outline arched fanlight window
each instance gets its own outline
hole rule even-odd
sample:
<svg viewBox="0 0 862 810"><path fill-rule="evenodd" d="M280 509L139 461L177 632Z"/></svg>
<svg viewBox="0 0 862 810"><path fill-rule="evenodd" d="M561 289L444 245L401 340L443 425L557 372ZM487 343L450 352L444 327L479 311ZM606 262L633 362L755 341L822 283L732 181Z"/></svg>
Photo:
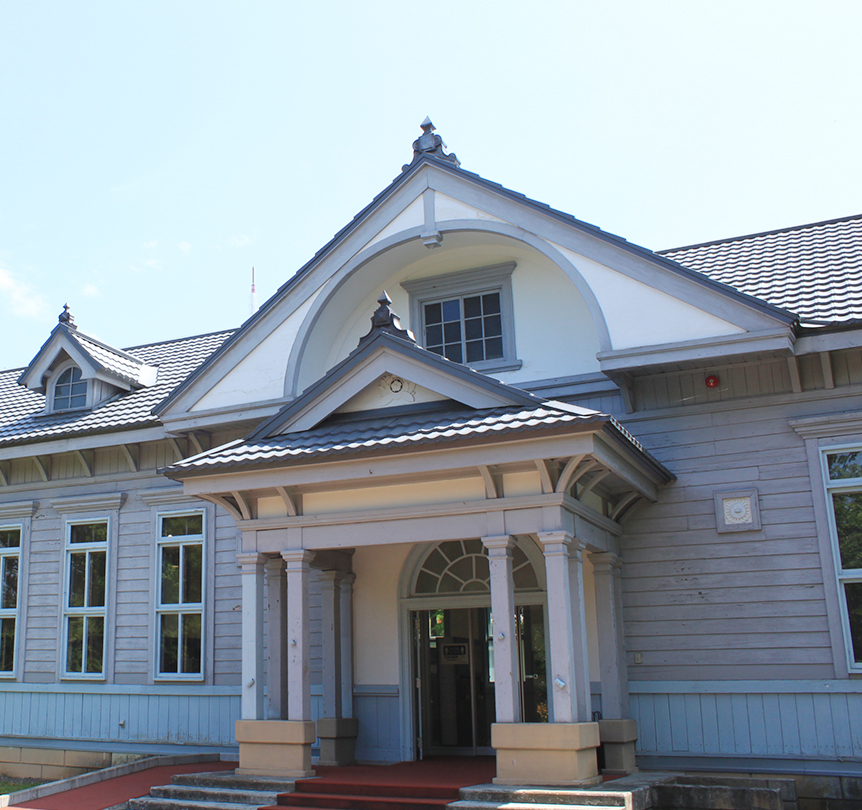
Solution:
<svg viewBox="0 0 862 810"><path fill-rule="evenodd" d="M60 373L54 386L53 405L54 410L64 410L85 407L87 398L87 381L81 379L82 375L81 369L76 366L70 366Z"/></svg>
<svg viewBox="0 0 862 810"><path fill-rule="evenodd" d="M426 557L416 577L414 594L451 594L473 592L490 593L490 575L487 550L479 539L440 542ZM522 549L517 545L513 551L513 578L515 591L535 590L540 588L534 567Z"/></svg>

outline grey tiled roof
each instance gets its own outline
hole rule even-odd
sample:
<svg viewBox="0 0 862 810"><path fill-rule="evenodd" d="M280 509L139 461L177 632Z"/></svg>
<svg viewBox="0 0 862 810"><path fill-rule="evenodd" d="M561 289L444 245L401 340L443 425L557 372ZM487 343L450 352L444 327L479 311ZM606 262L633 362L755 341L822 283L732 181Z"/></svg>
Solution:
<svg viewBox="0 0 862 810"><path fill-rule="evenodd" d="M125 352L108 346L85 334L70 330L69 336L78 343L87 354L104 369L135 384L139 381L141 369L145 362Z"/></svg>
<svg viewBox="0 0 862 810"><path fill-rule="evenodd" d="M850 217L667 250L659 253L711 278L797 314L802 322L814 325L862 320L862 214Z"/></svg>
<svg viewBox="0 0 862 810"><path fill-rule="evenodd" d="M375 417L371 419L334 421L316 428L258 441L238 440L181 461L165 469L167 473L207 472L221 468L254 466L277 462L328 459L356 453L387 452L460 439L479 441L505 436L548 430L559 427L611 422L616 425L612 417L598 412L556 402L545 402L533 408L513 407L463 411L425 412Z"/></svg>
<svg viewBox="0 0 862 810"><path fill-rule="evenodd" d="M158 366L158 377L154 385L118 395L98 405L94 409L44 415L45 397L17 384L21 369L0 372L0 446L4 446L123 429L159 425L159 421L152 413L153 407L214 351L233 332L225 331L206 335L169 341L132 348L126 352L147 365ZM119 362L123 355L115 352L112 356Z"/></svg>

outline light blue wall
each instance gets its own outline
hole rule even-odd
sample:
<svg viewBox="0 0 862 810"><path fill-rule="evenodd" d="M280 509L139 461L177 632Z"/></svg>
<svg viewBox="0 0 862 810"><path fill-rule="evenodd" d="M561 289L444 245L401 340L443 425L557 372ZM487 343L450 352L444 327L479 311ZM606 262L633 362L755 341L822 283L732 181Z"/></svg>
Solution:
<svg viewBox="0 0 862 810"><path fill-rule="evenodd" d="M862 681L777 681L629 682L632 715L638 724L638 755L663 757L743 757L746 769L757 769L751 758L836 761L851 758L862 759Z"/></svg>

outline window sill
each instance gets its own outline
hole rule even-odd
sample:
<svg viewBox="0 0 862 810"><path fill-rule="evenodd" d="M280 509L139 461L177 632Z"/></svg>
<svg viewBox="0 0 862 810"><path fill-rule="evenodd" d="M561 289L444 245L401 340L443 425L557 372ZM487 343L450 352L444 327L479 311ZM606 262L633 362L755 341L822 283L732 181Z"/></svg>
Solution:
<svg viewBox="0 0 862 810"><path fill-rule="evenodd" d="M492 361L485 361L467 364L469 368L482 373L490 373L512 371L519 370L522 366L522 361L518 360L510 361L498 360Z"/></svg>
<svg viewBox="0 0 862 810"><path fill-rule="evenodd" d="M186 675L166 674L164 675L156 675L154 678L154 684L188 683L201 683L205 682L205 677L202 675L192 674Z"/></svg>

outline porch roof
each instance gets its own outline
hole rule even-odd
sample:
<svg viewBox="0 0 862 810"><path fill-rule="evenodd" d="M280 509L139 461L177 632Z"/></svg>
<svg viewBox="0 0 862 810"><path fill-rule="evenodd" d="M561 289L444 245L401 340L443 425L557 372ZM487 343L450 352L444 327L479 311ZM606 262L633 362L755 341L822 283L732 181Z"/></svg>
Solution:
<svg viewBox="0 0 862 810"><path fill-rule="evenodd" d="M535 407L513 406L486 409L404 410L391 409L372 417L358 418L350 415L331 417L314 429L258 440L240 439L180 461L161 471L170 477L179 479L218 471L273 466L289 466L307 461L317 462L364 454L377 455L408 452L415 448L454 443L478 444L542 434L585 430L606 431L612 434L655 473L660 480L670 481L674 476L646 451L640 443L610 415L553 400L539 400Z"/></svg>

